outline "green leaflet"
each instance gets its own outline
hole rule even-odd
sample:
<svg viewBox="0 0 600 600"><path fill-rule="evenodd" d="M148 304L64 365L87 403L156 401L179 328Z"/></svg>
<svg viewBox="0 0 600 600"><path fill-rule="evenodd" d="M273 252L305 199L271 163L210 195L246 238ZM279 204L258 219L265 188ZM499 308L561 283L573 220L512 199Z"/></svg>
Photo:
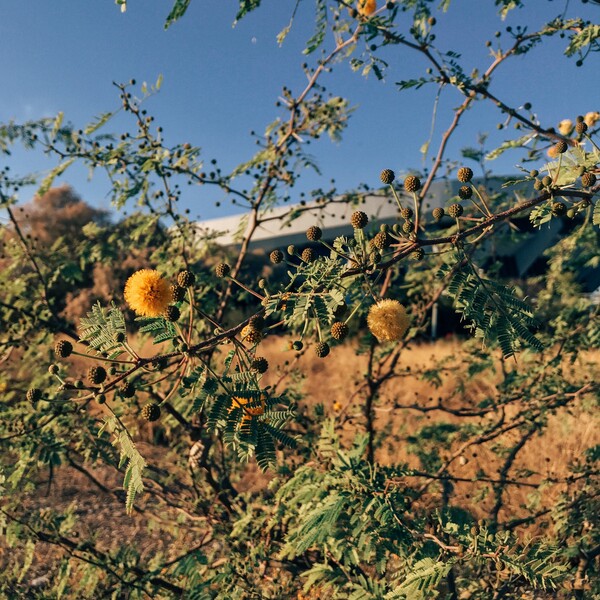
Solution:
<svg viewBox="0 0 600 600"><path fill-rule="evenodd" d="M469 263L451 275L445 294L451 298L455 309L467 323L467 327L486 343L497 342L505 358L513 356L523 344L527 345L539 351L543 350L544 344L529 330L538 324L533 315L533 309L523 300L517 297L514 288L509 288L478 273L473 265ZM445 278L451 273L452 267L446 265L437 272L437 278Z"/></svg>
<svg viewBox="0 0 600 600"><path fill-rule="evenodd" d="M91 349L96 350L98 354L105 353L111 358L115 358L121 354L121 344L116 341L117 334L126 334L125 321L122 312L113 302L108 309L102 307L98 301L88 313L86 317L81 318L80 325L80 340L87 343Z"/></svg>

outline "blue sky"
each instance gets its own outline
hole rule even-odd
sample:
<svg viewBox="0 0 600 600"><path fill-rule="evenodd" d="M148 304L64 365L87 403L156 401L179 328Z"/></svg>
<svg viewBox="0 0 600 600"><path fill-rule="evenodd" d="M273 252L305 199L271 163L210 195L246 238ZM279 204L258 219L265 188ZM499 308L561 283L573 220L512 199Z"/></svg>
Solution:
<svg viewBox="0 0 600 600"><path fill-rule="evenodd" d="M127 13L122 13L112 0L85 2L78 0L3 0L0 9L0 120L23 121L64 111L65 119L80 127L97 115L120 105L112 81L154 82L161 73L164 81L160 92L148 102L147 108L163 128L167 145L187 141L202 148L205 162L217 157L224 172L249 158L256 148L249 130L261 131L279 114L274 104L284 84L297 94L307 81L300 65L306 60L313 63L319 56L304 57L301 52L313 29L312 0L301 2L296 24L282 48L277 45L276 35L288 22L295 3L291 0L263 0L264 6L232 27L237 5L235 0L194 0L186 16L167 31L162 27L171 2L160 0L129 0ZM341 145L322 140L310 147L324 173L322 178L310 174L301 180L298 192L327 184L333 176L341 190L352 189L362 182L378 187L378 172L386 166L400 171L422 167L419 149L428 136L435 88L399 93L394 82L420 75L426 65L417 55L396 47L384 56L394 64L384 83L352 72L347 64L341 64L322 80L329 92L347 97L356 110ZM579 69L562 55L567 40L555 39L525 57L517 57L500 69L491 89L515 107L529 101L545 126L556 126L561 119L600 109L597 85L598 58L595 54ZM465 70L485 69L491 60L484 42L508 25L523 22L533 28L563 12L565 1L529 0L525 9L513 11L502 23L491 0L454 0L448 13L438 17L437 42L442 49L460 51ZM458 159L461 146L476 146L478 133L490 133L489 148L516 132L495 129L502 116L482 103L465 115L461 134L450 145L448 155ZM237 211L226 205L216 208L213 201L222 200L218 191L190 187L181 201L182 208L191 207L193 216L209 218ZM108 183L99 175L90 183L82 169L66 173L60 181L70 183L84 199L97 206L108 207ZM16 152L10 163L14 171L24 173L50 166L39 154ZM438 115L436 137L444 130L461 98L452 91L443 98ZM600 8L571 0L571 11L598 23ZM517 157L510 154L490 165L495 173L513 173ZM108 129L119 133L123 122L118 118ZM505 32L499 39L508 43Z"/></svg>

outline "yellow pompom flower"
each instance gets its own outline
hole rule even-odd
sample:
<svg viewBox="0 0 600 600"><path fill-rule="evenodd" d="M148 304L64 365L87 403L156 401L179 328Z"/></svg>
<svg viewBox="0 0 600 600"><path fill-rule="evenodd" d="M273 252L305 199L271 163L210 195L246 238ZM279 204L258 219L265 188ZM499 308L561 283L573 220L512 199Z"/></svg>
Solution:
<svg viewBox="0 0 600 600"><path fill-rule="evenodd" d="M370 331L380 342L393 341L397 341L401 339L407 331L409 324L409 320L404 306L396 300L389 299L385 299L370 307L367 319L367 324Z"/></svg>
<svg viewBox="0 0 600 600"><path fill-rule="evenodd" d="M131 309L135 311L138 315L148 317L156 317L164 313L173 298L171 287L158 271L149 269L143 269L136 272L127 280L124 291L124 296L125 300Z"/></svg>
<svg viewBox="0 0 600 600"><path fill-rule="evenodd" d="M572 132L574 126L572 121L569 119L565 119L561 120L558 126L559 131L562 135L567 136Z"/></svg>
<svg viewBox="0 0 600 600"><path fill-rule="evenodd" d="M239 408L243 409L243 413L242 420L251 420L251 417L263 415L265 411L265 403L266 395L261 393L260 399L260 403L257 407L256 403L246 398L235 396L232 399L232 403L227 412L231 413L234 409ZM253 406L248 406L249 402L253 404Z"/></svg>
<svg viewBox="0 0 600 600"><path fill-rule="evenodd" d="M358 4L357 9L359 14L367 17L371 16L376 10L377 6L376 0L358 0Z"/></svg>
<svg viewBox="0 0 600 600"><path fill-rule="evenodd" d="M555 145L551 145L546 152L547 156L551 159L556 159L559 155L559 153Z"/></svg>
<svg viewBox="0 0 600 600"><path fill-rule="evenodd" d="M591 111L593 112L588 112L584 117L584 121L589 128L592 128L600 118L600 113L596 111Z"/></svg>

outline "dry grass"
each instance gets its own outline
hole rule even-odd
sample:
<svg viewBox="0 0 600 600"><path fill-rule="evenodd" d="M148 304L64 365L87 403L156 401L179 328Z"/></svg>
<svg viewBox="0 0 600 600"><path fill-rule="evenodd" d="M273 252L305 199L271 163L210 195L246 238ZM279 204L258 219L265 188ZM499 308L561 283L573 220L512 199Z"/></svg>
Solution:
<svg viewBox="0 0 600 600"><path fill-rule="evenodd" d="M441 398L452 408L474 406L487 396L494 394L500 374L491 372L483 373L471 380L465 379L455 370L447 371L441 387L437 388L414 375L450 359L454 363L460 363L462 349L459 341L448 340L430 344L415 344L406 350L398 369L400 376L385 383L374 407L374 428L380 434L376 459L383 464L406 463L415 468L421 468L418 459L408 451L408 438L421 427L435 423L465 421L439 411L423 412L410 408L398 408L407 405L426 407ZM67 465L56 469L50 488L45 481L38 482L36 489L25 502L25 509L46 508L60 513L72 506L79 521L74 531L80 539L95 537L101 550L115 550L121 539L136 540L140 552L146 559L161 553L172 558L186 549L198 532L187 528L174 531L159 525L150 532L145 514L126 515L123 501L114 494L101 492L83 475ZM305 397L298 410L311 410L318 402L323 405L325 414L336 419L344 440L348 441L365 426L363 399L359 392L367 366L365 355L358 355L352 343L336 347L327 359L318 359L310 349L297 358L295 352L285 351L287 341L271 336L260 345L260 353L268 358L271 366L263 382L283 390L290 380L280 378L293 365L302 375L301 387ZM532 471L531 480L536 482L547 476L561 478L567 473L569 463L581 455L584 449L600 442L598 419L579 406L551 417L543 435L532 438L520 453L510 473L510 478L519 479L519 472ZM501 464L491 443L467 450L449 469L455 475L469 480L482 472L495 479ZM452 504L466 508L478 516L486 516L494 502L487 483L456 483ZM499 514L501 521L526 515L531 510L527 505L536 489L510 486L505 495L505 509ZM240 489L260 493L270 478L250 463L233 482ZM57 553L42 544L28 578L50 574ZM140 430L140 449L151 464L158 464L165 456L165 448L151 447L149 428ZM93 469L94 476L113 492L121 488L120 476L107 466ZM567 486L559 484L543 491L542 507L550 505ZM508 434L493 444L509 445L517 440L515 434ZM7 563L11 550L0 547L0 565ZM408 478L405 483L412 485L423 483L424 479ZM85 372L85 362L76 363L73 370ZM170 516L163 511L165 522L172 521L176 511ZM586 358L600 365L597 354ZM143 496L140 505L153 501ZM189 481L187 474L181 473L182 480Z"/></svg>

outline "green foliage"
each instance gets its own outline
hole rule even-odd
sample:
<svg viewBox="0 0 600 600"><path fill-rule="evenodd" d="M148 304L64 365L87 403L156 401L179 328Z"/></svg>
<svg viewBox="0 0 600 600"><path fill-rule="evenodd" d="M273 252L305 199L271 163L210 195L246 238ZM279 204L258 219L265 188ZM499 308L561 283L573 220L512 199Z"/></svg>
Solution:
<svg viewBox="0 0 600 600"><path fill-rule="evenodd" d="M121 354L122 350L122 343L118 341L119 335L125 335L126 331L125 321L122 313L117 306L113 303L108 310L102 307L99 301L92 308L87 317L82 318L80 324L80 340L88 345L90 349L96 350L98 354L105 353L110 359L115 358Z"/></svg>
<svg viewBox="0 0 600 600"><path fill-rule="evenodd" d="M473 331L476 337L481 338L484 343L498 342L504 358L512 357L523 343L541 352L545 346L529 329L537 326L533 309L525 302L517 297L515 288L508 288L497 282L483 277L466 256L465 261L458 270L448 265L442 267L438 273L438 278L449 277L446 293L453 301L453 306L467 323L467 327Z"/></svg>

